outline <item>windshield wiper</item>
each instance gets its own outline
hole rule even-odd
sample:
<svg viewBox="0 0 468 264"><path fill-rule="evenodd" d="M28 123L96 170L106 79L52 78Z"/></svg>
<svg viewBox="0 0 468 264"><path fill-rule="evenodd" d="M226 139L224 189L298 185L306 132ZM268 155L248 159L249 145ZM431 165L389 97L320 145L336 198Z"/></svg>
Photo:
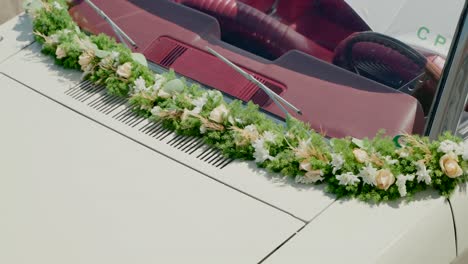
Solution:
<svg viewBox="0 0 468 264"><path fill-rule="evenodd" d="M85 2L89 4L96 12L99 15L105 20L109 23L113 30L116 34L121 42L128 47L128 46L126 42L127 40L132 46L136 48L137 44L119 27L105 14L103 10L102 10L98 7L90 0L85 0Z"/></svg>
<svg viewBox="0 0 468 264"><path fill-rule="evenodd" d="M252 75L246 72L223 56L209 47L206 47L206 50L218 58L236 71L250 81L256 85L266 93L280 109L284 112L286 116L290 115L288 111L285 108L280 102L280 101L296 113L302 116L302 113L300 109L296 107L274 92L269 88L265 85L259 81Z"/></svg>

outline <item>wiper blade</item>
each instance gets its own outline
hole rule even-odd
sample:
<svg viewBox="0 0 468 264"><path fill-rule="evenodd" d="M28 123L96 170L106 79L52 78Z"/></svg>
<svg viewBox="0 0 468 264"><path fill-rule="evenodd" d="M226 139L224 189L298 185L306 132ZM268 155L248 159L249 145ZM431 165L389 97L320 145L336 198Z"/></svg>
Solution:
<svg viewBox="0 0 468 264"><path fill-rule="evenodd" d="M112 21L112 19L105 14L103 10L102 10L98 7L90 0L85 0L85 2L89 4L100 16L110 24L113 30L117 35L119 39L122 43L128 47L128 46L126 42L127 40L133 47L137 47L137 45L125 32Z"/></svg>
<svg viewBox="0 0 468 264"><path fill-rule="evenodd" d="M290 103L279 95L274 92L269 88L265 85L259 81L252 75L246 72L223 56L209 47L206 47L206 50L218 58L236 71L250 81L256 85L266 93L280 109L284 112L286 116L290 115L288 111L285 108L280 102L280 101L296 113L302 115L301 110Z"/></svg>

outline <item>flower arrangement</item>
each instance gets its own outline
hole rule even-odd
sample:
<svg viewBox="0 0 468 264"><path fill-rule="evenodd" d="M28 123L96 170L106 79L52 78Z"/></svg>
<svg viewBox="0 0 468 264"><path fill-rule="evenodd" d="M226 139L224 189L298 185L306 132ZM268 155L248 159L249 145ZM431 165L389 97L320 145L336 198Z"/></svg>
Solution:
<svg viewBox="0 0 468 264"><path fill-rule="evenodd" d="M250 102L245 105L241 101L225 102L221 93L215 90L205 90L196 85L187 85L183 78L178 79L173 72L160 75L149 70L142 55L133 53L127 48L106 35L88 35L81 31L69 15L66 0L26 0L24 6L33 19L33 31L37 41L43 45L42 52L54 57L56 63L64 67L83 71L83 77L97 84L104 84L110 94L126 97L135 112L149 119L162 122L164 126L182 135L202 137L206 143L218 149L231 159L254 160L259 167L289 177L302 184L327 184L326 190L338 197L355 197L363 200L382 201L408 197L427 188L433 188L442 195L449 196L458 184L466 182L468 178L468 143L448 133L441 135L439 140L431 141L427 138L414 135L401 135L398 143L381 132L372 139L336 138L328 140L321 134L311 130L309 126L291 117L287 118L285 126L274 122L259 111L257 106Z"/></svg>

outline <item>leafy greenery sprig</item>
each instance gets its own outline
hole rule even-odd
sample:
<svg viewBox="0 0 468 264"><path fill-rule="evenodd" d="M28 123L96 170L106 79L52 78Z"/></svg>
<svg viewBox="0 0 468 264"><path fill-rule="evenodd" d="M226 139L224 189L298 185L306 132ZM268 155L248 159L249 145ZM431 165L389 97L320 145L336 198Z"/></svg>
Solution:
<svg viewBox="0 0 468 264"><path fill-rule="evenodd" d="M354 197L364 200L380 201L393 200L402 197L410 197L419 191L429 188L437 190L441 195L449 196L458 184L468 181L468 143L446 132L436 142L416 135L402 135L399 146L382 132L371 139L358 140L350 137L328 140L321 134L310 129L309 125L290 117L284 126L273 121L258 110L258 106L250 102L245 105L237 99L227 104L219 91L202 89L197 85L188 85L183 78L178 79L172 71L163 75L155 74L148 68L142 55L133 53L127 48L106 35L90 36L80 30L68 13L67 0L27 0L24 5L33 18L33 30L37 41L43 45L42 52L55 57L55 63L67 68L83 71L83 77L97 84L105 85L109 94L126 97L135 112L152 120L161 122L167 128L179 134L204 138L204 142L220 150L227 157L244 160L255 160L258 166L294 179L298 184L326 184L328 192L333 193L338 197Z"/></svg>

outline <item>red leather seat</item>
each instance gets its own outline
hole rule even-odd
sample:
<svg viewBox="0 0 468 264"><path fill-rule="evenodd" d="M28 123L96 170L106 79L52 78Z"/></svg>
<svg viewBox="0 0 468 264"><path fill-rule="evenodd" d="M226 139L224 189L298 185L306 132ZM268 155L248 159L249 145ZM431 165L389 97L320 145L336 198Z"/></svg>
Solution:
<svg viewBox="0 0 468 264"><path fill-rule="evenodd" d="M275 58L279 57L290 50L299 50L320 59L331 62L333 52L319 45L312 40L299 33L292 28L273 17L240 1L232 0L221 0L217 1L209 0L176 0L174 1L194 8L209 14L217 18L221 24L222 30L228 34L233 34L238 35L247 42L249 42L253 45L259 45L266 49Z"/></svg>

